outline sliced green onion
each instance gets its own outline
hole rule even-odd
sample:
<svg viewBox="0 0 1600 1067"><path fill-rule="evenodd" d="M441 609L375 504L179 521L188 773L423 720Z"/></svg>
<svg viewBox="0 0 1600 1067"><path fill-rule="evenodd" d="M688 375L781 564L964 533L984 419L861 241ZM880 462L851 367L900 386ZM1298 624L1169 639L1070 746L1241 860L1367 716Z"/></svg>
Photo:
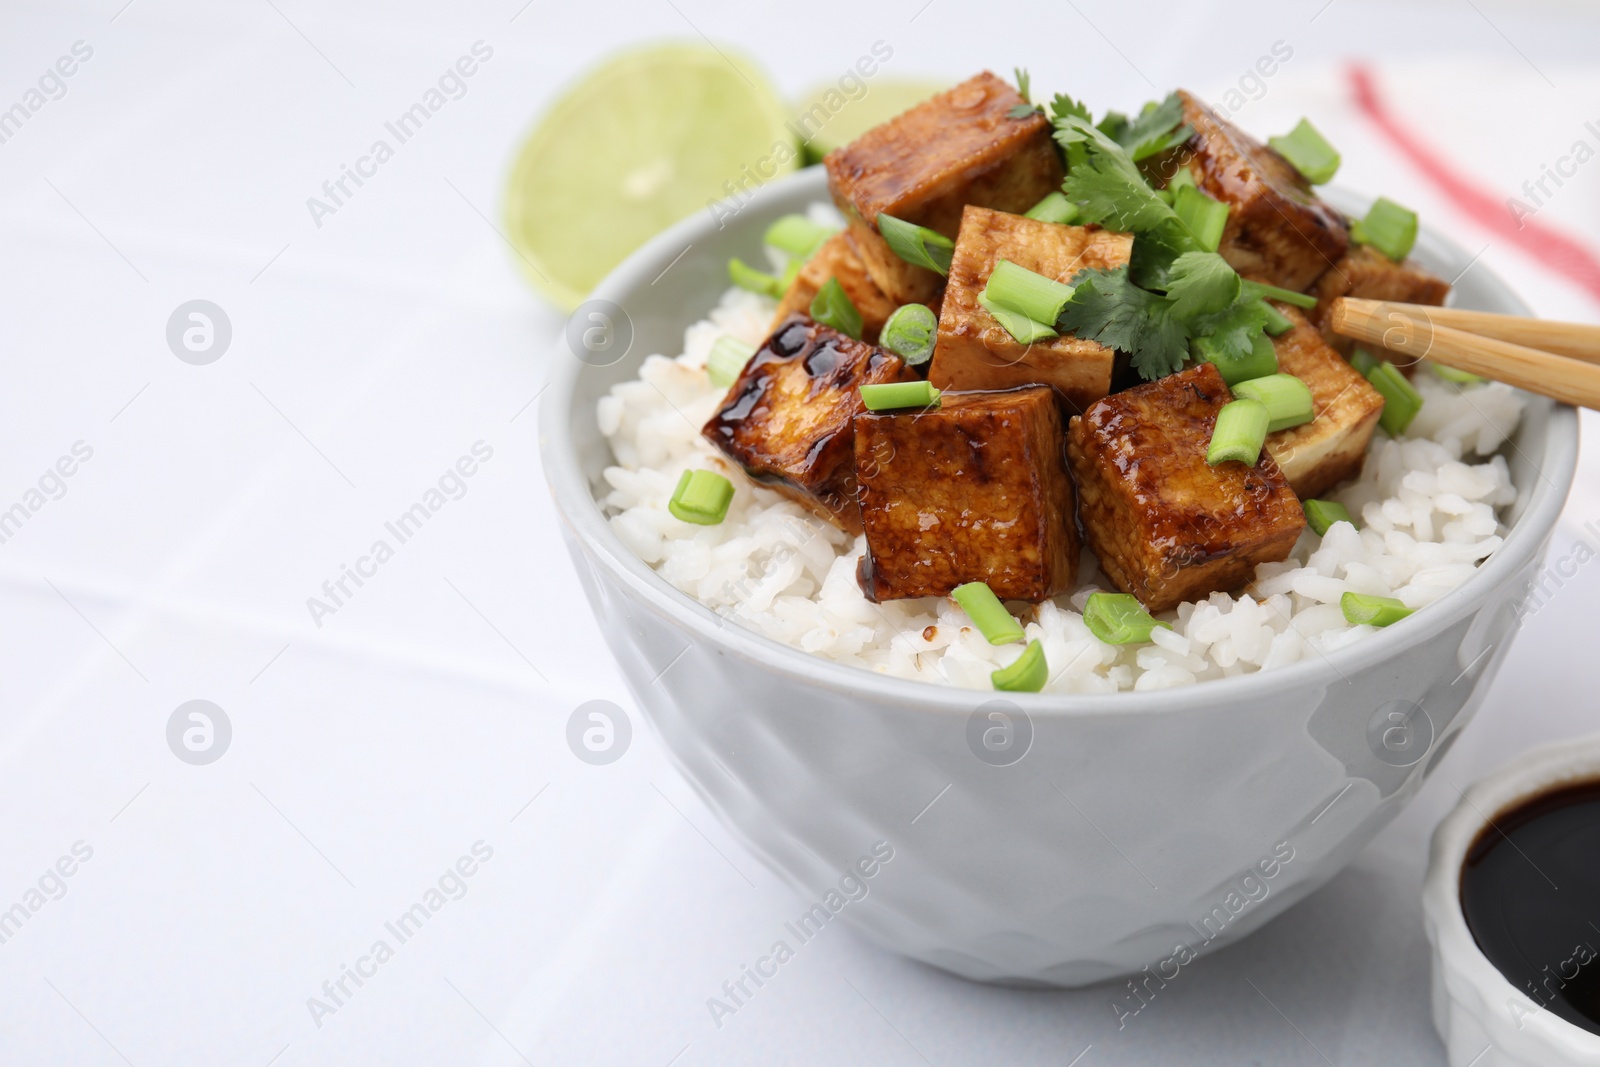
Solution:
<svg viewBox="0 0 1600 1067"><path fill-rule="evenodd" d="M879 345L900 356L907 364L915 366L925 363L931 358L937 338L937 319L931 309L921 304L906 304L896 309L885 323L880 334Z"/></svg>
<svg viewBox="0 0 1600 1067"><path fill-rule="evenodd" d="M1263 300L1262 305L1268 317L1268 321L1265 329L1266 333L1272 336L1279 336L1294 328L1294 323L1270 304Z"/></svg>
<svg viewBox="0 0 1600 1067"><path fill-rule="evenodd" d="M827 240L837 231L819 224L800 214L790 214L779 218L768 227L763 238L765 244L778 249L794 259L806 260Z"/></svg>
<svg viewBox="0 0 1600 1067"><path fill-rule="evenodd" d="M1105 643L1114 645L1147 643L1153 630L1157 627L1171 628L1170 624L1156 620L1145 610L1136 597L1130 594L1095 592L1088 597L1083 614L1084 621L1096 638Z"/></svg>
<svg viewBox="0 0 1600 1067"><path fill-rule="evenodd" d="M1369 625L1385 627L1410 615L1414 612L1398 599L1346 591L1340 598L1340 606L1346 620L1353 625Z"/></svg>
<svg viewBox="0 0 1600 1067"><path fill-rule="evenodd" d="M735 381L755 351L755 346L730 335L722 335L714 344L707 357L706 366L707 375L713 385L725 389Z"/></svg>
<svg viewBox="0 0 1600 1067"><path fill-rule="evenodd" d="M919 381L870 384L860 386L860 393L863 404L871 412L912 408L927 409L938 408L942 392L924 379Z"/></svg>
<svg viewBox="0 0 1600 1067"><path fill-rule="evenodd" d="M1325 535L1335 522L1346 522L1355 527L1355 521L1345 506L1337 502L1317 499L1303 501L1303 510L1308 523L1314 532L1320 536Z"/></svg>
<svg viewBox="0 0 1600 1067"><path fill-rule="evenodd" d="M1355 241L1375 248L1393 261L1403 262L1414 246L1418 231L1418 215L1388 198L1381 197L1376 200L1363 219L1352 221L1351 236Z"/></svg>
<svg viewBox="0 0 1600 1067"><path fill-rule="evenodd" d="M1198 188L1192 171L1187 166L1179 168L1167 182L1166 190L1175 197L1182 188Z"/></svg>
<svg viewBox="0 0 1600 1067"><path fill-rule="evenodd" d="M1350 358L1351 365L1365 377L1370 377L1372 371L1378 366L1380 361L1368 351L1357 346L1352 351Z"/></svg>
<svg viewBox="0 0 1600 1067"><path fill-rule="evenodd" d="M1221 350L1212 338L1197 338L1192 346L1197 359L1214 364L1230 387L1249 380L1277 373L1278 363L1275 349L1270 339L1263 334L1253 338L1251 354L1242 358Z"/></svg>
<svg viewBox="0 0 1600 1067"><path fill-rule="evenodd" d="M1024 214L1026 218L1060 224L1070 224L1079 216L1079 207L1069 200L1063 192L1056 191L1048 194Z"/></svg>
<svg viewBox="0 0 1600 1067"><path fill-rule="evenodd" d="M1481 376L1437 363L1431 363L1434 373L1444 380L1461 385L1469 385L1481 383L1487 380Z"/></svg>
<svg viewBox="0 0 1600 1067"><path fill-rule="evenodd" d="M973 582L957 586L950 595L964 611L983 637L992 645L998 645L1021 641L1026 637L1023 627L1010 613L985 582Z"/></svg>
<svg viewBox="0 0 1600 1067"><path fill-rule="evenodd" d="M1378 364L1366 375L1369 381L1385 399L1385 405L1379 421L1383 429L1392 437L1398 437L1407 429L1423 405L1423 399L1420 393L1391 362L1385 361Z"/></svg>
<svg viewBox="0 0 1600 1067"><path fill-rule="evenodd" d="M1289 374L1277 373L1243 381L1231 388L1235 396L1259 401L1266 406L1270 419L1267 433L1273 433L1304 424L1313 420L1315 412L1311 391L1301 379Z"/></svg>
<svg viewBox="0 0 1600 1067"><path fill-rule="evenodd" d="M1288 135L1269 137L1269 144L1313 185L1324 184L1332 179L1340 166L1341 156L1306 119L1302 118Z"/></svg>
<svg viewBox="0 0 1600 1067"><path fill-rule="evenodd" d="M1006 259L1000 259L993 268L983 293L991 303L1004 307L1037 322L1053 326L1074 294L1073 287L1018 265Z"/></svg>
<svg viewBox="0 0 1600 1067"><path fill-rule="evenodd" d="M1194 237L1204 251L1217 252L1230 212L1230 206L1212 198L1191 185L1179 188L1174 197L1173 206L1175 214Z"/></svg>
<svg viewBox="0 0 1600 1067"><path fill-rule="evenodd" d="M782 287L785 294L804 267L804 261L799 258L790 258L786 265L781 280Z"/></svg>
<svg viewBox="0 0 1600 1067"><path fill-rule="evenodd" d="M902 260L947 276L954 247L954 241L931 229L904 221L880 212L876 220L878 231L893 252Z"/></svg>
<svg viewBox="0 0 1600 1067"><path fill-rule="evenodd" d="M1155 196L1168 206L1172 206L1175 198L1173 190L1169 188L1155 190Z"/></svg>
<svg viewBox="0 0 1600 1067"><path fill-rule="evenodd" d="M716 525L723 521L734 493L734 486L728 479L712 471L697 469L683 472L668 504L668 510L676 518L696 525Z"/></svg>
<svg viewBox="0 0 1600 1067"><path fill-rule="evenodd" d="M782 297L785 287L784 283L776 276L749 266L736 257L729 260L728 271L732 283L740 288L777 299Z"/></svg>
<svg viewBox="0 0 1600 1067"><path fill-rule="evenodd" d="M1007 666L991 673L992 684L996 690L1024 692L1039 692L1049 679L1048 668L1041 642L1036 639L1029 643L1019 658Z"/></svg>
<svg viewBox="0 0 1600 1067"><path fill-rule="evenodd" d="M1253 466L1257 463L1264 443L1270 418L1267 407L1258 400L1242 399L1229 402L1218 412L1206 459L1209 465L1214 465L1234 461Z"/></svg>
<svg viewBox="0 0 1600 1067"><path fill-rule="evenodd" d="M983 293L979 293L978 302L1019 343L1030 344L1059 337L1059 333L1052 327L1036 321L993 302Z"/></svg>
<svg viewBox="0 0 1600 1067"><path fill-rule="evenodd" d="M1268 297L1299 308L1308 310L1316 307L1318 301L1316 297L1309 295L1255 281L1245 281L1245 285L1254 296Z"/></svg>
<svg viewBox="0 0 1600 1067"><path fill-rule="evenodd" d="M809 309L810 317L817 322L828 326L856 340L860 339L863 326L863 318L836 278L829 277L813 299Z"/></svg>

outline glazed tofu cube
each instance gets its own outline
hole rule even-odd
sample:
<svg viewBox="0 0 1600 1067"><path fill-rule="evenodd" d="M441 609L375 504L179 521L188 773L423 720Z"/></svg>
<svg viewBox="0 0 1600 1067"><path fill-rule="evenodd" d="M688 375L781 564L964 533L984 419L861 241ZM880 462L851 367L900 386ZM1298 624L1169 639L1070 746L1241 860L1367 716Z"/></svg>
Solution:
<svg viewBox="0 0 1600 1067"><path fill-rule="evenodd" d="M914 380L916 376L898 356L849 337L798 314L779 327L755 353L730 388L721 407L702 429L702 436L743 467L751 477L792 498L851 533L861 533L854 460L854 417L864 409L859 393L861 384Z"/></svg>
<svg viewBox="0 0 1600 1067"><path fill-rule="evenodd" d="M1321 329L1325 340L1341 353L1348 354L1355 342L1333 333L1329 327L1332 305L1337 298L1344 296L1438 306L1442 305L1450 290L1449 284L1411 261L1397 263L1369 245L1352 245L1347 253L1318 279L1311 291L1320 301L1311 314L1313 322Z"/></svg>
<svg viewBox="0 0 1600 1067"><path fill-rule="evenodd" d="M1048 387L995 392L945 393L940 408L925 412L862 413L856 416L856 460L867 549L858 566L858 581L869 601L945 595L961 584L982 580L1002 599L1040 601L1074 586L1079 555L1071 482L1065 465L1063 427L1057 404Z"/></svg>
<svg viewBox="0 0 1600 1067"><path fill-rule="evenodd" d="M1219 251L1239 272L1294 291L1303 291L1343 255L1349 243L1346 221L1337 211L1320 200L1302 176L1282 156L1225 121L1189 93L1181 91L1185 120L1196 132L1176 159L1185 160L1200 190L1231 207Z"/></svg>
<svg viewBox="0 0 1600 1067"><path fill-rule="evenodd" d="M1035 112L1023 118L1010 118L1010 109L1025 102L1012 86L987 71L875 128L825 158L832 199L845 214L869 274L895 304L933 301L943 283L938 273L907 263L894 254L876 231L879 212L930 228L954 240L965 204L972 204L1021 213L1061 185L1063 172L1048 120Z"/></svg>
<svg viewBox="0 0 1600 1067"><path fill-rule="evenodd" d="M1110 580L1121 590L1135 595L1151 613L1248 583L1257 564L1285 560L1306 524L1301 506L1269 452L1264 449L1254 468L1235 461L1210 467L1205 458L1217 413L1232 397L1216 367L1202 363L1192 369L1109 396L1071 420L1068 436L1069 459L1078 497L1078 516L1087 542Z"/></svg>
<svg viewBox="0 0 1600 1067"><path fill-rule="evenodd" d="M1370 440L1383 410L1385 400L1354 367L1324 341L1320 333L1295 309L1287 305L1274 305L1296 325L1273 340L1281 372L1301 379L1311 390L1315 414L1314 421L1268 435L1266 446L1296 494L1303 500L1321 496L1340 483L1360 472Z"/></svg>
<svg viewBox="0 0 1600 1067"><path fill-rule="evenodd" d="M1018 342L978 303L993 268L1002 259L1066 283L1083 268L1112 268L1127 263L1133 246L1131 235L1033 220L1017 215L969 205L964 212L940 314L938 340L928 377L939 387L966 390L1003 389L1032 384L1051 385L1076 413L1110 392L1115 352L1095 342L1068 336L1029 345Z"/></svg>
<svg viewBox="0 0 1600 1067"><path fill-rule="evenodd" d="M813 298L830 277L835 279L863 317L862 340L874 345L886 320L896 307L868 275L848 233L840 232L829 239L815 252L798 273L780 303L772 325L773 331L793 313L808 314Z"/></svg>

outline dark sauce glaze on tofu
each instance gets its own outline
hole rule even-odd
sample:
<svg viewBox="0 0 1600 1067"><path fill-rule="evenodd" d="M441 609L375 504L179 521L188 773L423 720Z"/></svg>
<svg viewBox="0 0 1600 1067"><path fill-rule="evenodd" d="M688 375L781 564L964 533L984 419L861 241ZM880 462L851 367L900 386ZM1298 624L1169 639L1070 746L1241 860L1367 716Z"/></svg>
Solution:
<svg viewBox="0 0 1600 1067"><path fill-rule="evenodd" d="M852 533L861 531L853 456L853 417L863 409L858 392L862 384L905 380L915 377L898 356L851 338L798 314L779 327L744 367L721 406L701 430L704 438L741 465L750 477L781 492Z"/></svg>

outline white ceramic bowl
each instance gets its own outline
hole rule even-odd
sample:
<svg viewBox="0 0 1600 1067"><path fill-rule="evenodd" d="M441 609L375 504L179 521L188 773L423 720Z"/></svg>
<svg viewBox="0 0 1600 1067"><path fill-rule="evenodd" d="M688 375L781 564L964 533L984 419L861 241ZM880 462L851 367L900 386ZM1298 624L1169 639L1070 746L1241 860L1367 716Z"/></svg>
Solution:
<svg viewBox="0 0 1600 1067"><path fill-rule="evenodd" d="M1560 786L1600 779L1600 736L1579 741L1559 743L1530 751L1467 790L1459 804L1435 831L1424 889L1424 924L1432 952L1432 1007L1435 1026L1447 1046L1450 1067L1595 1067L1600 1064L1600 1036L1578 1027L1550 1011L1511 984L1477 947L1460 904L1461 873L1466 853L1488 823L1523 802Z"/></svg>
<svg viewBox="0 0 1600 1067"><path fill-rule="evenodd" d="M1015 764L980 756L992 696L881 676L816 658L724 621L658 577L614 536L593 497L611 453L596 424L595 403L613 384L634 377L645 354L681 352L683 327L705 315L725 286L728 257L756 258L765 225L827 196L820 167L765 186L721 228L709 213L682 222L634 254L600 286L557 348L540 419L543 460L578 573L635 698L688 778L740 839L811 899L819 900L875 842L887 842L895 857L874 873L869 900L842 908L845 919L898 952L975 979L1077 986L1138 970L1171 971L1190 957L1243 936L1328 880L1399 810L1472 714L1515 629L1514 601L1547 544L1574 473L1577 421L1573 410L1535 399L1508 455L1519 493L1504 546L1465 585L1376 638L1288 668L1170 691L1092 696L1008 695ZM1486 311L1528 313L1506 287L1477 265L1459 281L1457 302ZM578 340L596 306L634 336L597 359ZM1416 254L1448 279L1468 267L1463 251L1424 232ZM1393 717L1421 705L1409 742L1391 751Z"/></svg>

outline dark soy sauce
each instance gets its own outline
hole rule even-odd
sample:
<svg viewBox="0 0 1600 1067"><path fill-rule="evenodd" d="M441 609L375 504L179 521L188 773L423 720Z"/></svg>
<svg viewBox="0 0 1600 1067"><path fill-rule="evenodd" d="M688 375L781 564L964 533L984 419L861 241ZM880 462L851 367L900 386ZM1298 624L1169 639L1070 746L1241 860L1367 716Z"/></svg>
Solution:
<svg viewBox="0 0 1600 1067"><path fill-rule="evenodd" d="M1461 878L1461 901L1466 920L1479 948L1513 986L1543 1008L1591 1032L1600 1034L1600 781L1590 781L1544 793L1499 816L1481 832L1466 855Z"/></svg>

